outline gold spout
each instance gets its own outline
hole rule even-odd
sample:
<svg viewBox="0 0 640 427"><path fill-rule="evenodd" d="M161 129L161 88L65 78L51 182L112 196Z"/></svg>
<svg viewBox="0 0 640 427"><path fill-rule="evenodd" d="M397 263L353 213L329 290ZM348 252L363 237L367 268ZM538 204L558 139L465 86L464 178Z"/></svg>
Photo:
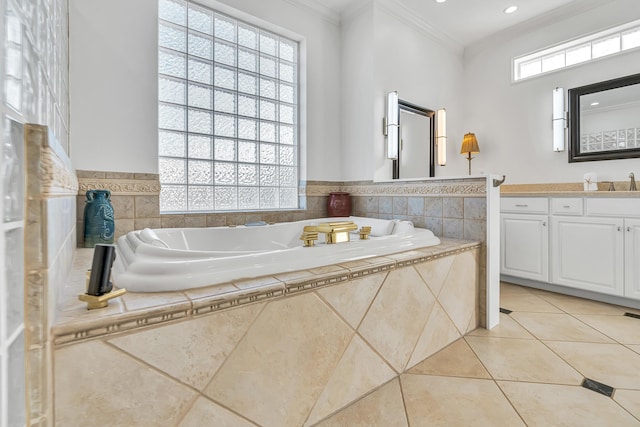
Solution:
<svg viewBox="0 0 640 427"><path fill-rule="evenodd" d="M303 234L300 238L301 240L306 241L306 239L304 239L305 233L316 233L316 240L318 233L325 233L325 242L328 244L346 242L350 241L350 232L356 230L357 230L357 225L350 221L339 221L337 222L328 222L313 226L305 226L304 229ZM304 246L312 246L306 244Z"/></svg>

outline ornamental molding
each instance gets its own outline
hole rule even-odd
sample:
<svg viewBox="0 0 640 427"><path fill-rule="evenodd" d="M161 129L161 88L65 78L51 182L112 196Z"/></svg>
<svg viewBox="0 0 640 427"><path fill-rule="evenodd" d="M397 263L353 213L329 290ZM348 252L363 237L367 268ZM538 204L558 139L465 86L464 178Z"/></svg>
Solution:
<svg viewBox="0 0 640 427"><path fill-rule="evenodd" d="M80 178L79 183L78 195L84 195L87 191L96 189L109 190L112 195L160 195L160 183L156 180L117 179L97 178Z"/></svg>
<svg viewBox="0 0 640 427"><path fill-rule="evenodd" d="M79 186L77 178L73 170L67 167L67 166L50 147L44 147L41 153L40 172L43 197L70 196L77 194Z"/></svg>
<svg viewBox="0 0 640 427"><path fill-rule="evenodd" d="M465 196L473 196L484 197L487 191L485 179L477 182L471 182L467 181L459 182L446 182L424 183L410 184L412 183L392 184L372 184L314 185L308 183L306 192L307 196L324 196L329 194L330 192L341 191L347 192L354 196Z"/></svg>

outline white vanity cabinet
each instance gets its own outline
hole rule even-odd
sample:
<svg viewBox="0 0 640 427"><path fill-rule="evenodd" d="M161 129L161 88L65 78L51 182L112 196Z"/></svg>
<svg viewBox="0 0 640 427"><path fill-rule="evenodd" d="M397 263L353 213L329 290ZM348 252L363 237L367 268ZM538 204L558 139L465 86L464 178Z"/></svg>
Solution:
<svg viewBox="0 0 640 427"><path fill-rule="evenodd" d="M548 198L502 198L501 203L501 274L509 275L547 282L549 278L549 243L548 220Z"/></svg>
<svg viewBox="0 0 640 427"><path fill-rule="evenodd" d="M640 219L625 219L625 279L625 296L640 300Z"/></svg>
<svg viewBox="0 0 640 427"><path fill-rule="evenodd" d="M548 285L555 285L622 298L640 301L640 197L584 197L502 197L501 202L501 274L510 279L525 279L520 283L535 286L535 282L540 282L545 289L554 289Z"/></svg>
<svg viewBox="0 0 640 427"><path fill-rule="evenodd" d="M624 296L624 235L623 230L624 220L613 218L601 218L558 216L551 216L552 237L551 262L552 266L551 283L597 292L620 296Z"/></svg>

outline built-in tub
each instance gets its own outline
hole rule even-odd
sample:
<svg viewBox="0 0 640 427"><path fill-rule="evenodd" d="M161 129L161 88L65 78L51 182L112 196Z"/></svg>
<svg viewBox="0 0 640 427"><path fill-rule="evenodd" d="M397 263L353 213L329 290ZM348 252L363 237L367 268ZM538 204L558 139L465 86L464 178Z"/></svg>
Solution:
<svg viewBox="0 0 640 427"><path fill-rule="evenodd" d="M415 228L410 221L385 220L357 217L315 219L284 223L250 226L145 230L133 231L119 238L117 242L117 256L113 269L113 279L117 286L135 292L174 291L209 286L241 279L306 269L437 245L441 242L429 229ZM370 239L360 240L357 233L352 233L350 242L325 245L322 235L314 247L303 247L300 238L304 226L335 221L352 221L359 227L372 226Z"/></svg>

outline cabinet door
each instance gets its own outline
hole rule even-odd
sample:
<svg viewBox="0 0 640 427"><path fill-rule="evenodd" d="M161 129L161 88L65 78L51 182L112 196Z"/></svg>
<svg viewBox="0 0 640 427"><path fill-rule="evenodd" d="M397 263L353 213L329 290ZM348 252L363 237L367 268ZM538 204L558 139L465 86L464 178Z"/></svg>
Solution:
<svg viewBox="0 0 640 427"><path fill-rule="evenodd" d="M612 218L585 218L557 217L553 216L551 233L552 239L551 254L552 276L552 283L608 294L622 296L624 292L623 256L624 244L623 220Z"/></svg>
<svg viewBox="0 0 640 427"><path fill-rule="evenodd" d="M625 291L624 293L626 297L640 300L640 220L634 219L626 219L625 222Z"/></svg>
<svg viewBox="0 0 640 427"><path fill-rule="evenodd" d="M527 278L542 281L548 281L549 240L547 215L509 214L501 214L501 273L517 277Z"/></svg>

